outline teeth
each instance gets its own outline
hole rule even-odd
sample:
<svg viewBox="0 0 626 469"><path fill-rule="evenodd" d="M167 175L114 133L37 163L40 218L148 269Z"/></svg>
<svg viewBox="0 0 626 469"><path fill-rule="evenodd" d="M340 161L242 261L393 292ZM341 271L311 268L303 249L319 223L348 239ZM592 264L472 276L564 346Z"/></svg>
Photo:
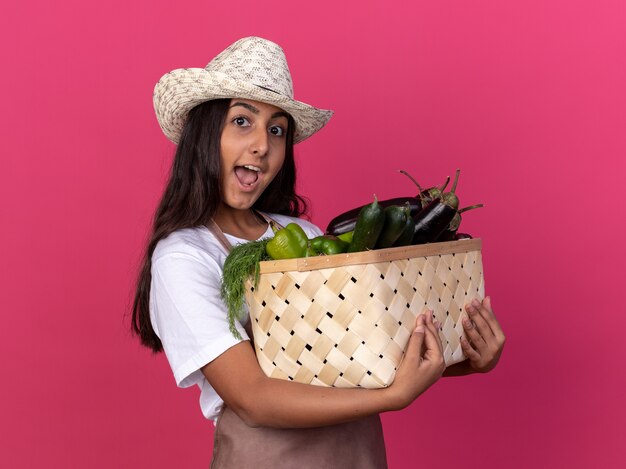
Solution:
<svg viewBox="0 0 626 469"><path fill-rule="evenodd" d="M243 167L249 170L256 171L256 172L260 172L261 170L260 168L255 166L249 165L244 165Z"/></svg>

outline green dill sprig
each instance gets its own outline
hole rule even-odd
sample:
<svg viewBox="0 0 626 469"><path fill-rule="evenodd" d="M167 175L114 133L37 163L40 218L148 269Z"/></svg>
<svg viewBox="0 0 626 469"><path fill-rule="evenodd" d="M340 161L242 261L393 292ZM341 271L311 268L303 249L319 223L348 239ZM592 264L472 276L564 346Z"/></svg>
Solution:
<svg viewBox="0 0 626 469"><path fill-rule="evenodd" d="M259 271L259 262L270 259L266 252L266 245L270 238L268 238L257 241L253 241L234 246L224 262L223 275L221 289L221 296L227 307L227 312L229 327L232 334L237 338L241 340L242 338L235 326L235 321L243 319L245 312L243 308L246 290L245 285L247 279L253 276L255 289L258 284L260 272Z"/></svg>

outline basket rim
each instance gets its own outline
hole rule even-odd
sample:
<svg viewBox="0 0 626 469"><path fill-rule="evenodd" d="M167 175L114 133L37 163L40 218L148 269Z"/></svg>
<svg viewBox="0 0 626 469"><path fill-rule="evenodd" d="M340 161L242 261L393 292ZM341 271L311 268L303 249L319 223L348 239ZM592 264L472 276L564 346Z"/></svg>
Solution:
<svg viewBox="0 0 626 469"><path fill-rule="evenodd" d="M301 272L341 266L384 262L397 260L474 251L482 249L482 240L477 238L444 242L439 242L367 251L352 253L303 258L263 261L259 263L260 274L294 271Z"/></svg>

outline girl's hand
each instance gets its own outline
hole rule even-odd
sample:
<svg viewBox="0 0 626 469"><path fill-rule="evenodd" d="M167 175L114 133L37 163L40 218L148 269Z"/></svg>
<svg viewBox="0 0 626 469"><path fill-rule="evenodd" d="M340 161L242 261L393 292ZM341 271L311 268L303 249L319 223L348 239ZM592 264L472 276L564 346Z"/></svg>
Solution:
<svg viewBox="0 0 626 469"><path fill-rule="evenodd" d="M406 407L425 391L441 377L445 368L443 356L443 347L437 331L438 324L434 324L432 318L432 311L427 311L416 318L416 326L411 337L402 361L397 371L392 385L388 389L394 393L398 408Z"/></svg>
<svg viewBox="0 0 626 469"><path fill-rule="evenodd" d="M470 341L468 342L465 338L461 338L461 345L463 350L469 361L469 365L474 372L488 372L496 366L501 355L505 342L505 337L501 328L495 317L491 307L490 297L486 297L482 303L475 299L465 308L470 318L463 320L463 326Z"/></svg>

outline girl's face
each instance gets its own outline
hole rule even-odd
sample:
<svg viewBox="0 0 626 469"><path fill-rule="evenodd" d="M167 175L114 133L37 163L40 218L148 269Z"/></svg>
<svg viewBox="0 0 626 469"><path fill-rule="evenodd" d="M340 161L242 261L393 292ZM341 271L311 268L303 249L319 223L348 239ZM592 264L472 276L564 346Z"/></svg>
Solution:
<svg viewBox="0 0 626 469"><path fill-rule="evenodd" d="M221 137L221 161L220 180L222 196L222 206L240 210L248 209L252 206L281 169L285 158L286 139L288 123L288 115L278 107L268 104L250 100L236 98L231 100Z"/></svg>

